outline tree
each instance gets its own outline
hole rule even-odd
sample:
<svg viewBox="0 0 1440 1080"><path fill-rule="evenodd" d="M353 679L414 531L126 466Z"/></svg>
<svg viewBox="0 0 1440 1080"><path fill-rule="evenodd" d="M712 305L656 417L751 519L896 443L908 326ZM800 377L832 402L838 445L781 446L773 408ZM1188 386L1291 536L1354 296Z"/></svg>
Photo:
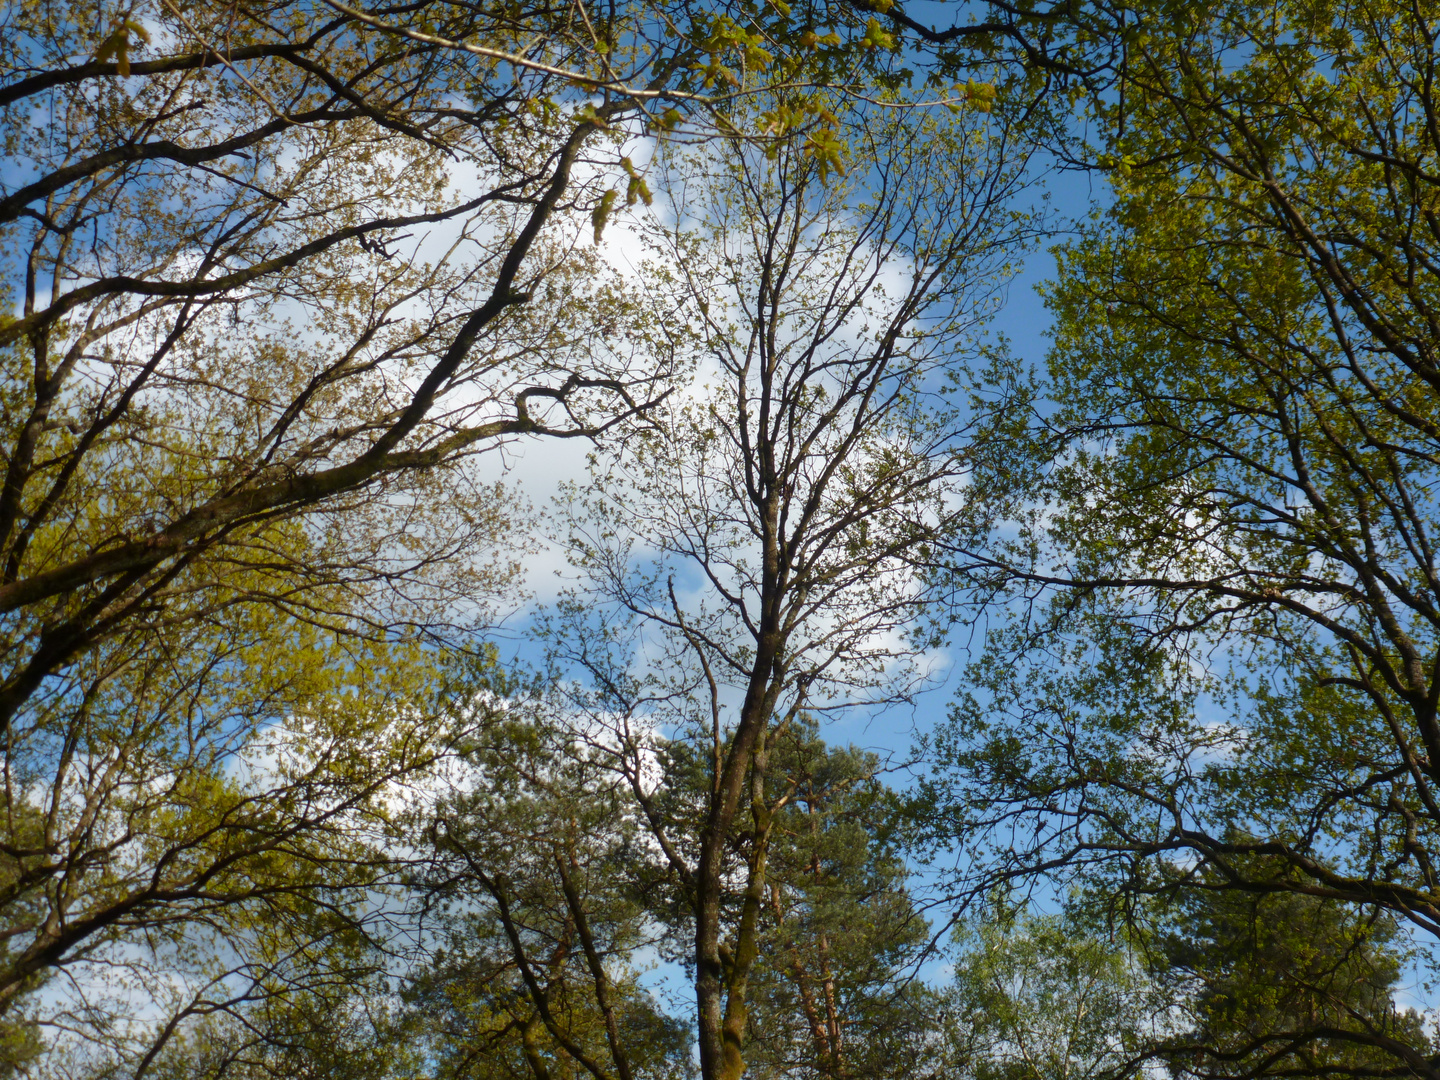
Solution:
<svg viewBox="0 0 1440 1080"><path fill-rule="evenodd" d="M1023 381L977 346L972 332L990 311L1013 248L1033 227L1016 205L1025 160L1012 117L972 110L950 119L858 105L844 120L857 139L846 172L790 143L757 149L740 141L671 162L664 187L683 196L644 273L689 298L701 373L687 394L651 413L649 426L596 465L595 480L562 510L581 582L539 628L550 646L560 704L549 708L553 757L507 770L519 786L512 792L483 774L465 787L475 810L435 817L439 896L453 883L464 953L434 976L438 1000L473 1002L453 1030L492 1032L495 1049L481 1054L463 1040L450 1058L492 1065L508 1054L537 1078L561 1067L619 1080L645 1069L624 1018L649 1014L632 968L637 953L679 960L695 980L695 1034L704 1078L736 1080L748 1066L741 1052L754 1025L805 1016L807 992L840 992L833 1006L811 998L822 1039L797 1058L780 1030L756 1038L757 1068L836 1076L870 1058L843 1046L848 1029L878 1030L885 1017L913 1017L916 1000L890 985L913 953L916 929L885 842L834 864L833 890L813 865L838 835L789 836L796 797L824 816L816 780L833 767L865 791L863 761L827 763L806 718L907 700L928 682L926 612L933 596L915 564L935 538L986 529L995 509L984 500L989 453L1001 457ZM878 926L847 931L816 908L858 913L857 892L883 900ZM980 352L1001 378L992 398L970 381L968 364ZM540 1040L527 1057L525 1031Z"/></svg>
<svg viewBox="0 0 1440 1080"><path fill-rule="evenodd" d="M36 1066L77 1075L162 1072L199 1037L225 1038L223 1074L304 1038L316 1053L353 1009L356 991L386 974L389 919L383 896L397 882L389 819L396 796L447 757L487 716L451 711L448 681L420 659L298 649L294 652L254 650L272 678L260 702L223 684L216 693L197 675L189 729L166 730L169 714L123 674L115 680L119 700L93 694L69 744L54 747L51 761L15 753L10 760L10 807L25 807L35 769L54 768L65 783L41 792L27 818L12 808L13 834L29 841L7 863L4 970L12 1005L6 1023L46 1052ZM157 677L150 689L159 697L175 685ZM171 652L169 674L186 674Z"/></svg>
<svg viewBox="0 0 1440 1080"><path fill-rule="evenodd" d="M1006 909L1003 904L958 926L959 947L949 1002L951 1037L962 1074L981 1080L1124 1080L1141 1075L1143 1063L1169 1027L1168 1000L1158 991L1138 957L1123 939L1103 938L1078 914L1031 915Z"/></svg>
<svg viewBox="0 0 1440 1080"><path fill-rule="evenodd" d="M437 1075L454 1078L531 1076L533 1080L589 1074L597 1080L669 1080L691 1075L689 1026L667 1014L640 983L645 955L663 942L666 924L655 898L656 858L641 840L630 793L585 742L546 716L516 714L509 723L467 749L462 770L433 806L422 801L412 818L419 843L433 853L426 872L415 879L420 960L406 994Z"/></svg>
<svg viewBox="0 0 1440 1080"><path fill-rule="evenodd" d="M646 817L602 732L581 733L541 711L472 747L438 805L417 808L413 823L428 835L434 859L418 885L421 961L408 980L409 1028L437 1076L511 1076L692 1077L694 1025L684 998L645 970L678 962L693 969L694 912L666 859L649 839ZM900 1075L931 1063L937 1042L936 995L919 983L914 970L928 943L928 926L914 906L896 846L903 802L878 779L874 755L826 747L804 717L774 743L767 781L788 796L777 800L748 1009L748 1070L769 1079ZM687 848L697 843L709 781L705 755L689 740L655 742L648 807ZM741 821L728 839L722 912L729 926L745 916L754 837Z"/></svg>
<svg viewBox="0 0 1440 1080"><path fill-rule="evenodd" d="M1426 1053L1431 1043L1418 1013L1398 1006L1395 998L1408 956L1391 917L1360 914L1342 903L1281 890L1243 892L1211 870L1192 874L1173 869L1141 910L1121 920L1112 899L1096 893L1076 895L1064 913L1039 916L1008 911L1002 902L960 924L954 984L946 1002L951 1052L963 1073L984 1080L1060 1080L1067 1077L1122 1078L1151 1074L1158 1063L1175 1076L1203 1078L1413 1075L1396 1057ZM1294 872L1273 860L1269 872L1283 877Z"/></svg>
<svg viewBox="0 0 1440 1080"><path fill-rule="evenodd" d="M928 953L930 929L915 901L903 855L904 803L881 779L879 757L853 748L829 748L817 737L818 723L803 715L774 737L769 765L771 787L781 793L771 828L756 966L751 979L746 1052L752 1076L832 1080L923 1075L932 1064L940 1001L920 979L918 968Z"/></svg>
<svg viewBox="0 0 1440 1080"><path fill-rule="evenodd" d="M698 377L689 392L658 407L647 430L620 453L597 463L594 481L569 504L564 521L580 579L547 628L558 668L578 675L574 706L598 727L680 886L692 923L701 1070L708 1080L740 1076L777 810L788 796L774 765L774 747L804 712L819 717L906 701L930 682L926 617L944 593L921 572L930 545L986 532L1000 508L989 497L1027 387L1003 357L985 354L973 332L993 308L1013 253L1035 227L1016 201L1025 173L1023 131L1005 109L930 115L858 105L845 115L854 137L848 173L782 144L767 155L737 142L724 154L675 160L665 186L681 194L673 230L657 236L659 268L690 301L699 342ZM674 831L650 785L653 740L683 735L703 747L696 831ZM734 921L726 918L730 876L745 882ZM729 844L744 814L747 840L739 866ZM983 375L970 369L978 353L990 365Z"/></svg>
<svg viewBox="0 0 1440 1080"><path fill-rule="evenodd" d="M208 985L212 932L242 954L261 908L283 923L288 903L349 906L381 870L338 826L433 757L444 727L393 712L430 666L406 628L439 628L504 584L505 568L453 557L505 528L506 505L464 456L525 424L492 411L497 401L576 392L596 371L565 369L581 336L543 315L551 353L540 366L515 367L534 341L511 296L581 148L597 125L503 115L546 95L493 87L494 69L453 48L409 46L325 5L133 6L100 13L73 4L8 6L3 51L6 168L0 210L13 310L3 321L5 475L0 490L3 630L0 717L4 743L5 958L0 963L0 1009L58 969L90 1006L81 1017L109 1017L82 971L153 977L157 950ZM484 16L434 7L441 32L484 33ZM440 223L453 229L448 252L398 237ZM447 187L446 158L468 163L479 188ZM83 1019L64 1028L104 1042L115 1028ZM452 107L455 90L470 81L475 109ZM564 266L550 277L551 299L566 291Z"/></svg>
<svg viewBox="0 0 1440 1080"><path fill-rule="evenodd" d="M1126 56L1120 92L1093 105L1099 139L1087 160L1108 170L1113 201L1062 254L1050 301L1056 317L1052 399L1038 455L1056 463L1034 490L1046 507L1023 540L990 562L1025 601L1011 633L996 633L979 668L985 687L960 706L945 751L965 778L939 782L951 834L981 828L993 877L1086 871L1141 894L1175 865L1247 894L1295 893L1294 903L1350 906L1342 925L1379 925L1392 917L1427 936L1440 931L1440 887L1436 875L1437 649L1435 538L1436 404L1433 35L1431 12L1389 4L1221 4L1184 8L1123 7L1113 21ZM1430 1048L1376 1039L1396 1070L1436 1075Z"/></svg>
<svg viewBox="0 0 1440 1080"><path fill-rule="evenodd" d="M1431 1054L1433 1048L1418 1013L1398 1007L1395 998L1406 959L1393 917L1381 912L1363 912L1332 900L1275 888L1262 892L1239 892L1210 870L1184 879L1157 914L1162 929L1153 939L1151 958L1157 980L1172 986L1184 1020L1180 1030L1158 1044L1160 1054L1178 1074L1208 1077L1346 1075L1406 1075L1412 1071L1395 1060ZM1271 860L1271 873L1281 878L1294 876L1292 868Z"/></svg>
<svg viewBox="0 0 1440 1080"><path fill-rule="evenodd" d="M274 1080L287 1076L302 1080L355 1080L422 1075L423 1064L374 963L363 948L352 953L350 964L327 965L328 981L311 976L305 983L279 981L253 984L229 999L222 992L196 1002L196 1009L177 1015L173 1036L153 1042L138 1067L129 1068L129 1062L109 1062L113 1071L160 1080ZM82 1066L98 1072L90 1061L47 1062L50 1067Z"/></svg>

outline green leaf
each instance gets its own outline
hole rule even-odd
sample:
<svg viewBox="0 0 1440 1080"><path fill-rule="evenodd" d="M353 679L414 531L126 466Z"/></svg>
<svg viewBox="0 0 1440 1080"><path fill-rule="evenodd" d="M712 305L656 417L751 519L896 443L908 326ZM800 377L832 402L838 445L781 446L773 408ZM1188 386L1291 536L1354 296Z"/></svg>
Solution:
<svg viewBox="0 0 1440 1080"><path fill-rule="evenodd" d="M873 16L867 22L865 36L860 43L867 48L894 49L896 44L894 36L887 31Z"/></svg>

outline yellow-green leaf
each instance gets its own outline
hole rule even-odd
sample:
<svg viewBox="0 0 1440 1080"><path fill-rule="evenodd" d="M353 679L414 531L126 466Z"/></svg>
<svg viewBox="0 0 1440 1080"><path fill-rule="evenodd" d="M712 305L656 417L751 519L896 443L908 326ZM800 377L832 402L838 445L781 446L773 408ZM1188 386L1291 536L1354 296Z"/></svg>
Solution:
<svg viewBox="0 0 1440 1080"><path fill-rule="evenodd" d="M594 231L594 241L597 245L601 240L604 229L611 211L618 196L618 192L613 189L606 192L592 212L592 223Z"/></svg>

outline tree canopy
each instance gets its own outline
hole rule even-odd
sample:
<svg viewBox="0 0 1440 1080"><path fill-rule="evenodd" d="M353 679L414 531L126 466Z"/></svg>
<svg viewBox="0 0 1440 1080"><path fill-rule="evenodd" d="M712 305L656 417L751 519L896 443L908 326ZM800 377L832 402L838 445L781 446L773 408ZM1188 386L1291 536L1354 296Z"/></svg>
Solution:
<svg viewBox="0 0 1440 1080"><path fill-rule="evenodd" d="M9 297L0 322L0 1073L29 1077L417 1077L768 1080L1440 1076L1430 979L1440 919L1440 579L1437 575L1437 13L1422 4L1308 2L757 0L76 3L15 0L0 11L0 264ZM1050 244L1048 355L1017 355L1007 335L1006 296ZM522 464L565 443L585 448L558 489L543 489ZM555 590L535 569L564 559Z"/></svg>

